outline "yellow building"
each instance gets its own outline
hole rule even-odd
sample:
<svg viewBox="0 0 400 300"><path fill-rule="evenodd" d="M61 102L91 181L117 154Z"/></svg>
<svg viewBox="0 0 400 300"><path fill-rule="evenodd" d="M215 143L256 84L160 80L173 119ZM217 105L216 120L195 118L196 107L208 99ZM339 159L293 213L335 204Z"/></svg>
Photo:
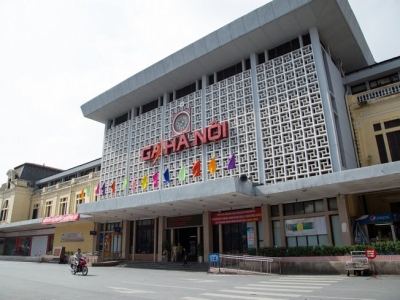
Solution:
<svg viewBox="0 0 400 300"><path fill-rule="evenodd" d="M400 83L399 78L400 58L398 57L371 66L346 75L345 82L348 87L347 103L353 129L355 145L360 167L364 167L400 161ZM397 188L385 192L377 191L360 196L351 202L353 207L353 216L368 215L380 215L384 216L392 213L396 214L400 213L400 192ZM378 225L372 222L365 224L363 229L366 236L370 239L388 239L398 233L396 226L391 226L391 220L383 220Z"/></svg>
<svg viewBox="0 0 400 300"><path fill-rule="evenodd" d="M77 213L78 204L88 203L97 200L96 190L99 180L100 162L97 160L65 171L38 165L26 163L7 172L8 180L0 189L1 212L0 231L0 254L9 255L42 256L51 252L56 247L64 247L65 251L76 252L77 248L81 248L84 253L90 253L95 252L97 239L97 229L95 224L86 217Z"/></svg>

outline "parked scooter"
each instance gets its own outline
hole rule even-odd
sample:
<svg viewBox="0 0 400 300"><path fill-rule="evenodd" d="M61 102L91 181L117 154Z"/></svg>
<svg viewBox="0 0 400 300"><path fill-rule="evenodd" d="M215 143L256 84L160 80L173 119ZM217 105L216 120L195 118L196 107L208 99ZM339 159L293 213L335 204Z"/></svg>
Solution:
<svg viewBox="0 0 400 300"><path fill-rule="evenodd" d="M86 276L88 274L88 270L87 263L85 257L81 257L80 259L79 257L79 263L75 261L70 269L71 270L71 274L74 275L77 273L81 272L83 276Z"/></svg>

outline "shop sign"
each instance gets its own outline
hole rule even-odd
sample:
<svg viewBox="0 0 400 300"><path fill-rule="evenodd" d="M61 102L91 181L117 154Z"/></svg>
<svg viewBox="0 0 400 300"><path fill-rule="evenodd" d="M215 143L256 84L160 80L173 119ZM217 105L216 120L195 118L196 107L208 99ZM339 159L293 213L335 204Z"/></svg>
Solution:
<svg viewBox="0 0 400 300"><path fill-rule="evenodd" d="M189 216L175 217L167 218L167 228L189 227L202 226L202 215L193 215Z"/></svg>
<svg viewBox="0 0 400 300"><path fill-rule="evenodd" d="M193 146L199 146L203 144L207 144L211 142L215 142L229 137L229 130L227 120L221 123L214 121L211 125L207 127L202 130L197 130L193 132L193 141L189 141L187 134L185 133L164 142L142 148L141 153L141 159L144 161L155 159L162 150L164 155L168 155L172 153L179 152L183 150L191 148ZM162 149L159 148L161 144Z"/></svg>
<svg viewBox="0 0 400 300"><path fill-rule="evenodd" d="M80 214L78 213L73 213L75 214L60 215L56 216L52 216L43 218L42 223L43 224L52 224L65 222L69 222L78 221L80 218Z"/></svg>
<svg viewBox="0 0 400 300"><path fill-rule="evenodd" d="M368 224L387 223L399 221L400 221L400 217L398 214L388 213L385 213L381 214L373 214L360 216L355 218L355 222L359 223L360 224Z"/></svg>
<svg viewBox="0 0 400 300"><path fill-rule="evenodd" d="M233 211L229 211L218 213L212 213L212 216L211 221L212 225L224 224L228 224L248 222L261 221L262 219L261 212L261 208L256 208L252 209Z"/></svg>

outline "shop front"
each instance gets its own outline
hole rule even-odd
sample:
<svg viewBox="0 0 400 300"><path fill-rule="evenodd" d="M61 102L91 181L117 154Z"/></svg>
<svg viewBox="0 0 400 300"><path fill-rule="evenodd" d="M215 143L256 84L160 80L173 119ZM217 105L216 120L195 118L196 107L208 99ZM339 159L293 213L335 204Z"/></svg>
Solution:
<svg viewBox="0 0 400 300"><path fill-rule="evenodd" d="M185 248L188 253L188 261L197 261L198 254L198 244L203 242L203 214L196 214L198 215L193 215L174 217L166 218L167 241L170 242L169 252L171 253L173 246L176 245L176 246L180 245L179 249L180 248ZM178 252L177 259L180 260L180 256Z"/></svg>
<svg viewBox="0 0 400 300"><path fill-rule="evenodd" d="M354 240L356 244L371 243L382 241L395 241L399 239L400 235L400 215L395 213L384 213L380 214L372 214L355 217L353 226L354 232Z"/></svg>
<svg viewBox="0 0 400 300"><path fill-rule="evenodd" d="M226 253L235 254L246 253L249 249L261 247L263 234L262 233L262 218L260 206L255 208L218 212L212 213L211 217L211 221L213 228L213 248L211 252L216 253Z"/></svg>

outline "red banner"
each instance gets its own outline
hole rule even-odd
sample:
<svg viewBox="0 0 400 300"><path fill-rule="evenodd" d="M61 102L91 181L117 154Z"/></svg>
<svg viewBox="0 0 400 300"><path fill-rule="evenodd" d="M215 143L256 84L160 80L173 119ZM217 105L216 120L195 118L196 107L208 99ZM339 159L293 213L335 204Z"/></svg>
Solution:
<svg viewBox="0 0 400 300"><path fill-rule="evenodd" d="M251 209L235 211L230 211L218 213L212 213L212 216L211 221L212 225L225 224L239 223L246 222L261 221L262 219L261 212L261 208L254 208L256 209Z"/></svg>
<svg viewBox="0 0 400 300"><path fill-rule="evenodd" d="M78 221L80 218L80 214L78 213L73 213L75 214L60 215L56 216L52 216L43 218L42 223L43 224L52 224L66 222Z"/></svg>

